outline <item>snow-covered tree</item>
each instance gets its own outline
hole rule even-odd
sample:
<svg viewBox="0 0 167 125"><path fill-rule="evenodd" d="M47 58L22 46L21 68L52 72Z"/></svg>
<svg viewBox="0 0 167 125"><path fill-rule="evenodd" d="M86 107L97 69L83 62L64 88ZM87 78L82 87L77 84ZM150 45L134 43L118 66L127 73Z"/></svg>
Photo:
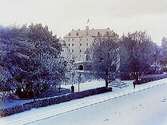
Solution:
<svg viewBox="0 0 167 125"><path fill-rule="evenodd" d="M128 33L127 36L122 36L121 40L120 41L120 50L121 62L121 66L120 68L122 72L131 73L135 74L135 78L138 79L139 75L140 75L147 72L151 65L152 63L153 65L156 49L157 47L155 43L153 43L150 37L144 32L135 32L133 33Z"/></svg>
<svg viewBox="0 0 167 125"><path fill-rule="evenodd" d="M8 83L8 81L12 81L12 83L16 85L16 89L17 89L16 93L21 96L28 97L30 97L41 93L48 89L51 86L59 84L61 81L65 76L66 67L66 63L60 55L61 51L61 45L58 40L56 36L51 33L46 25L44 28L41 24L31 24L30 26L14 27L7 27L0 30L0 63L1 67L10 73L10 76L13 78L9 78L3 83Z"/></svg>

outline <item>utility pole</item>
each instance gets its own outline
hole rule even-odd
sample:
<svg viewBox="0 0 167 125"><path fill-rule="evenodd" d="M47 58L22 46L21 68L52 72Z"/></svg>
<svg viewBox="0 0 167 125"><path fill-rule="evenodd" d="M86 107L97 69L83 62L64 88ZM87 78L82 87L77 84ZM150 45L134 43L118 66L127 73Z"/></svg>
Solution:
<svg viewBox="0 0 167 125"><path fill-rule="evenodd" d="M81 73L79 73L78 80L78 92L80 92L80 87L81 77Z"/></svg>

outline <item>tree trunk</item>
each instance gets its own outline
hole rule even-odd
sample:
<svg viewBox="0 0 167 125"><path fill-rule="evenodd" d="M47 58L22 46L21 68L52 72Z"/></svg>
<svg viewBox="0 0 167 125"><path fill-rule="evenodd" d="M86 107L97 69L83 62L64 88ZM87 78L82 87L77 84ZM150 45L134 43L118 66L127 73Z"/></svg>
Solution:
<svg viewBox="0 0 167 125"><path fill-rule="evenodd" d="M108 88L108 69L107 69L105 74L106 76L105 75L105 80L106 88Z"/></svg>
<svg viewBox="0 0 167 125"><path fill-rule="evenodd" d="M105 83L107 89L108 87L108 80L106 78Z"/></svg>

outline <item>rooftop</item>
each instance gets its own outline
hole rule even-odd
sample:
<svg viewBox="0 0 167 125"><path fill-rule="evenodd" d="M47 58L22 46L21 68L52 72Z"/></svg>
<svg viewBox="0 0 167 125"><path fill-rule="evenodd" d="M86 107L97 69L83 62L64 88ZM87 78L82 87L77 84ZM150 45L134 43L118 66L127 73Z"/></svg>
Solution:
<svg viewBox="0 0 167 125"><path fill-rule="evenodd" d="M108 36L112 35L113 31L109 28L103 29L93 29L95 28L89 29L88 25L84 30L79 30L81 29L76 30L72 29L72 31L67 34L66 34L64 38L73 37L79 37L92 36L93 37L97 36L101 36L110 35Z"/></svg>

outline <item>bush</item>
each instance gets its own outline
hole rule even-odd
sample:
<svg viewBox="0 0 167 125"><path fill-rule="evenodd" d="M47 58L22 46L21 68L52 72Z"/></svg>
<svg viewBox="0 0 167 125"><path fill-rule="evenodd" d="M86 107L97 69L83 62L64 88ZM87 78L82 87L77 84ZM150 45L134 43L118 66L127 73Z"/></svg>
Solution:
<svg viewBox="0 0 167 125"><path fill-rule="evenodd" d="M167 78L167 74L163 74L159 75L156 75L148 77L141 78L140 80L136 81L135 80L135 84L141 84L153 81L158 80L165 78Z"/></svg>

